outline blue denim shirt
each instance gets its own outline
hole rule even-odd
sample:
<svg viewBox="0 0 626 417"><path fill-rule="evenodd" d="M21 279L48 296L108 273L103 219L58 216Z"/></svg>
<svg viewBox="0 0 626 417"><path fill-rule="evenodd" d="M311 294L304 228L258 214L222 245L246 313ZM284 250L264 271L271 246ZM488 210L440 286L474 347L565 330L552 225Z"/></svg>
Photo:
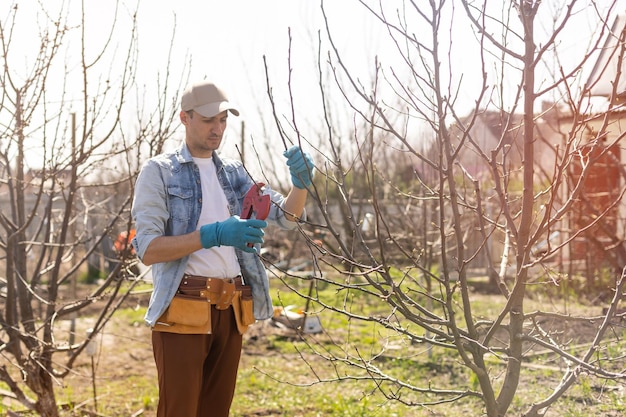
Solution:
<svg viewBox="0 0 626 417"><path fill-rule="evenodd" d="M132 214L135 224L136 234L132 243L140 260L142 259L152 240L157 237L187 234L196 230L202 206L202 195L199 170L192 157L184 141L182 146L172 152L163 154L150 159L144 164L136 181ZM152 266L153 290L145 318L146 323L153 326L169 305L176 292L185 270L188 256L169 262L157 263ZM269 291L269 282L265 268L257 254L245 252L235 248L236 253L245 282L252 287L255 317L260 320L270 318L273 314L272 300ZM219 158L216 152L212 152L216 167L218 180L227 198L230 213L238 215L241 211L243 198L253 183L240 161ZM278 192L270 191L273 203L267 220L285 229L294 229L298 224L284 218L284 197ZM300 217L305 219L305 213Z"/></svg>

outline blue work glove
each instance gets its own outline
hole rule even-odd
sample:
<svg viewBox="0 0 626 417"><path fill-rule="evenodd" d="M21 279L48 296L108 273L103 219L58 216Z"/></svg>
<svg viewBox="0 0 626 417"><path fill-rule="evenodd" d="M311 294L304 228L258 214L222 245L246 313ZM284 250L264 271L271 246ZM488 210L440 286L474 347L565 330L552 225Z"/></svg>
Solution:
<svg viewBox="0 0 626 417"><path fill-rule="evenodd" d="M283 154L287 159L287 166L289 167L292 184L297 188L304 189L310 186L312 183L314 164L310 155L299 148L299 146L293 146L286 150Z"/></svg>
<svg viewBox="0 0 626 417"><path fill-rule="evenodd" d="M235 247L247 252L257 252L253 246L248 246L248 244L262 243L264 233L263 228L267 227L267 222L256 219L243 219L235 215L222 222L218 222L204 225L200 228L200 237L203 248L208 248L222 245Z"/></svg>

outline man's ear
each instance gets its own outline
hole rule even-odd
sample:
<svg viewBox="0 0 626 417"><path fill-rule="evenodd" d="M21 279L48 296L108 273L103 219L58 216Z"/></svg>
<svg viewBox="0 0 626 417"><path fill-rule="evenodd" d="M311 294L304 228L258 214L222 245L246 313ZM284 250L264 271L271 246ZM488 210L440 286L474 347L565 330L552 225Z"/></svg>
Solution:
<svg viewBox="0 0 626 417"><path fill-rule="evenodd" d="M183 125L187 126L189 122L189 116L188 112L184 111L181 111L179 115L181 122Z"/></svg>

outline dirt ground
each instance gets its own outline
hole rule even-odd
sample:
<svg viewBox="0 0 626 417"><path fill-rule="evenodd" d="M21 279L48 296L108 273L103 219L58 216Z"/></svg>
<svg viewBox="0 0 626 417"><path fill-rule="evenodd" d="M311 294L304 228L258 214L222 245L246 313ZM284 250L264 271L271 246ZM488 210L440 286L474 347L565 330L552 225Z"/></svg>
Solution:
<svg viewBox="0 0 626 417"><path fill-rule="evenodd" d="M111 397L118 397L122 393L108 390L107 386L120 382L128 382L128 390L149 390L145 387L134 387L134 377L140 376L155 388L157 377L153 360L150 339L150 330L140 319L123 316L115 316L96 339L94 356L83 355L77 363L69 377L63 381L65 388L58 397L58 402L66 408L75 410L66 415L113 416L103 409L97 414L93 412L93 398L91 394L95 385L97 401L102 405L116 401ZM292 330L276 328L269 321L253 325L245 336L241 367L245 369L250 358L259 355L274 355L277 353L268 349L267 339L273 335L280 334L285 336L294 335ZM575 320L565 324L558 319L542 319L541 326L546 331L558 330L557 336L560 340L575 344L589 342L600 323L600 319L594 322ZM75 321L77 338L86 333L94 324L94 320L88 313ZM133 404L130 412L132 416L154 417L154 402L149 405ZM138 308L147 306L149 294L140 294L130 297L126 303L127 307ZM586 311L580 311L581 315L594 316L598 317L602 312L600 307L590 306ZM475 301L488 303L490 295L478 295ZM72 322L67 320L58 324L69 331ZM133 392L133 397L142 396L141 392ZM82 398L83 403L76 403L76 398ZM144 401L155 401L155 397ZM94 312L99 306L93 306ZM502 338L507 336L503 331Z"/></svg>

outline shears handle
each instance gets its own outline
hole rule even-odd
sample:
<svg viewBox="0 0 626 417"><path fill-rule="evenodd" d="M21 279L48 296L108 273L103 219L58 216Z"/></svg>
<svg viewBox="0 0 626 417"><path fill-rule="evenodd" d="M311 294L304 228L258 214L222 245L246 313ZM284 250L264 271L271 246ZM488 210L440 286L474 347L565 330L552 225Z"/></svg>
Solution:
<svg viewBox="0 0 626 417"><path fill-rule="evenodd" d="M263 193L263 187L266 185L260 181L252 185L244 197L242 210L240 218L245 219L249 219L253 218L261 220L265 220L269 214L271 203L271 199L269 195ZM248 246L252 247L253 245L249 243Z"/></svg>

